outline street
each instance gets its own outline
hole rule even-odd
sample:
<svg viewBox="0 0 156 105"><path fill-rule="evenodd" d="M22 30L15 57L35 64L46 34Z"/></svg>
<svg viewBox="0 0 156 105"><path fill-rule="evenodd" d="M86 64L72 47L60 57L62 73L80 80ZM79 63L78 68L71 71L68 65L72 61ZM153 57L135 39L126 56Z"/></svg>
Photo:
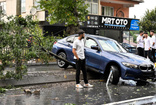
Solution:
<svg viewBox="0 0 156 105"><path fill-rule="evenodd" d="M98 76L99 78L98 80L97 77L98 73L90 72L96 74L95 79L90 80L90 83L94 85L94 87L92 88L76 89L75 86L75 81L68 82L51 83L47 84L35 85L27 86L9 90L5 93L0 95L0 105L67 105L75 105L99 105L126 100L138 98L142 97L153 96L156 94L156 85L152 84L149 84L145 86L137 86L123 85L119 84L118 86L109 84L107 88L106 83L102 81L100 76ZM44 71L49 72L55 70L61 70L55 65L51 65L49 66L33 66L29 67L28 72L40 71L40 72ZM23 90L24 89L29 89L32 91L39 89L40 89L40 94L36 95L32 94L25 94ZM64 70L67 71L72 69L74 73L74 69L71 68ZM80 82L83 84L83 81Z"/></svg>
<svg viewBox="0 0 156 105"><path fill-rule="evenodd" d="M152 0L0 0L0 71L0 105L156 105L156 3Z"/></svg>

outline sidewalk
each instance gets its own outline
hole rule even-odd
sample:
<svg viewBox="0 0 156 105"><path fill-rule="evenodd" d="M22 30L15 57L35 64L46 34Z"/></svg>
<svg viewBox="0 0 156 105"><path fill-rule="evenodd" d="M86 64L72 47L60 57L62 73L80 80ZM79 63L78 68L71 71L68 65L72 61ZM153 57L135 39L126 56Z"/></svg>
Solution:
<svg viewBox="0 0 156 105"><path fill-rule="evenodd" d="M0 80L0 86L2 87L10 85L15 86L33 85L40 84L55 83L62 82L75 81L75 69L74 69L71 67L69 67L69 68L65 70L60 68L58 68L58 66L52 63L52 65L46 66L41 65L39 66L35 66L39 64L35 64L34 66L30 66L28 69L28 71L27 75L23 76L23 79L21 80L8 79L6 80ZM97 76L93 76L93 73L88 73L88 77L89 79L94 78ZM12 68L7 68L7 70L13 70L13 68L11 69ZM82 75L81 73L81 77L82 79ZM98 75L97 77L99 77Z"/></svg>

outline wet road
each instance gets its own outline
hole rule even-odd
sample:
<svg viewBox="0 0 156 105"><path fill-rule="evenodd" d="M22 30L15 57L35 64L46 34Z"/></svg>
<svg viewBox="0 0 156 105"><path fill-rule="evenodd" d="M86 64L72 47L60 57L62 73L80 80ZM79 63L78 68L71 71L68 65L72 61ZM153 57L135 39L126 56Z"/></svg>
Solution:
<svg viewBox="0 0 156 105"><path fill-rule="evenodd" d="M123 85L119 85L115 86L110 84L107 88L105 82L103 82L99 80L93 80L89 81L94 85L94 88L89 88L91 89L86 88L82 89L75 89L75 82L69 82L59 83L47 84L32 86L22 87L27 89L28 88L33 91L37 89L40 89L40 95L36 95L32 94L33 95L25 94L22 89L10 90L8 91L4 94L0 94L0 105L70 105L69 103L77 105L100 105L112 102L115 102L124 100L131 99L148 96L154 96L156 93L156 85L152 84L150 84L146 86L137 86ZM30 70L28 71L34 70L38 71L51 70L51 68L49 65L48 67L44 66L45 67L39 67L35 69L34 67L30 68ZM56 69L57 71L57 66Z"/></svg>
<svg viewBox="0 0 156 105"><path fill-rule="evenodd" d="M23 91L23 89L11 90L6 92L6 94L1 94L0 97L0 105L64 105L67 103L71 103L77 105L99 105L108 103L113 102L120 101L124 100L137 98L139 97L152 96L156 94L156 89L155 85L143 86L139 86L135 87L129 86L120 85L116 86L115 85L111 85L107 88L106 89L105 83L96 80L91 82L94 86L94 88L75 89L74 85L76 84L74 82L60 83L53 84L41 85L25 87L23 88L28 88L33 91L33 90L37 89L41 89L40 94L41 95L33 95L25 94Z"/></svg>

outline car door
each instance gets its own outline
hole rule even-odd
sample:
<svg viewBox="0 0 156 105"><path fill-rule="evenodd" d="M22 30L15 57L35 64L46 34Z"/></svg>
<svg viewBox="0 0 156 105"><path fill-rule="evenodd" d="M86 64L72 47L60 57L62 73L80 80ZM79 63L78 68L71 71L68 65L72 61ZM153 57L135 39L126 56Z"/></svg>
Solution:
<svg viewBox="0 0 156 105"><path fill-rule="evenodd" d="M67 45L66 54L67 52L67 59L72 62L76 62L74 60L74 54L72 52L73 43L78 37L76 34L75 36L71 36L66 39Z"/></svg>
<svg viewBox="0 0 156 105"><path fill-rule="evenodd" d="M70 61L72 61L73 57L72 49L73 43L75 36L69 36L66 40L67 44L66 42L66 46L65 50L67 55L67 59Z"/></svg>
<svg viewBox="0 0 156 105"><path fill-rule="evenodd" d="M96 49L91 49L91 46L95 45L93 46L98 46L98 44L94 39L87 37L85 43L85 52L86 62L86 66L99 70L100 70L101 62L102 61L101 58L101 51L95 50Z"/></svg>

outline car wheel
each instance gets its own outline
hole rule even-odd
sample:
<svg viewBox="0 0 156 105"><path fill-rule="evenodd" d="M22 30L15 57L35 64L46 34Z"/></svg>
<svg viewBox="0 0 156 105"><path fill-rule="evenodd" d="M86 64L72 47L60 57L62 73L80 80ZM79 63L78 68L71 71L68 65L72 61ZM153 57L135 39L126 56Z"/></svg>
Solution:
<svg viewBox="0 0 156 105"><path fill-rule="evenodd" d="M120 78L119 74L119 70L118 67L113 65L114 66L110 66L110 71L112 71L112 75L110 77L110 81L109 79L110 83L111 83L115 85L117 85L119 81L119 76Z"/></svg>
<svg viewBox="0 0 156 105"><path fill-rule="evenodd" d="M70 65L69 64L59 59L57 59L57 63L60 68L66 68ZM65 59L66 59L66 55L65 52L59 52L58 55L59 56Z"/></svg>

